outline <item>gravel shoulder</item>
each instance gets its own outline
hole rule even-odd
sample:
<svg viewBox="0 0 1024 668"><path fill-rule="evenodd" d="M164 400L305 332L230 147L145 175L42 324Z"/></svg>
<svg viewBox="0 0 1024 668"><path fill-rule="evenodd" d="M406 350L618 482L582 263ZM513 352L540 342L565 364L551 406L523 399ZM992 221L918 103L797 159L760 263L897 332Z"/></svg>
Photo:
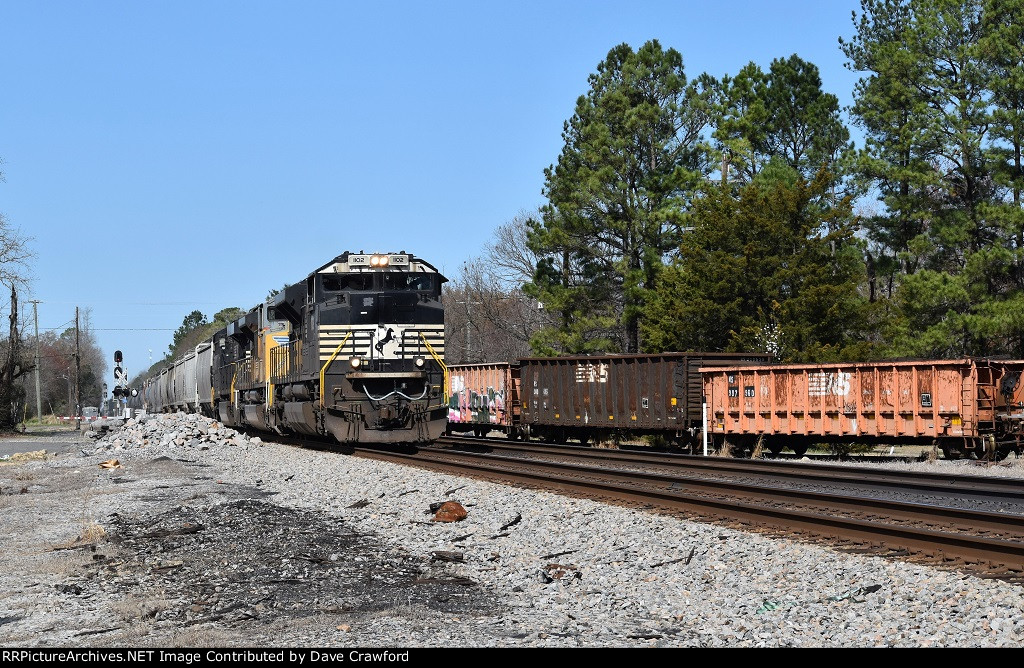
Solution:
<svg viewBox="0 0 1024 668"><path fill-rule="evenodd" d="M73 439L60 455L0 462L0 642L5 646L285 646L457 646L1020 646L1024 637L1024 587L929 567L843 552L627 508L418 470L334 453L269 443L236 434L203 417L178 415L131 423L99 440ZM430 504L457 500L469 513L463 521L433 522ZM114 459L120 468L101 468L100 463Z"/></svg>

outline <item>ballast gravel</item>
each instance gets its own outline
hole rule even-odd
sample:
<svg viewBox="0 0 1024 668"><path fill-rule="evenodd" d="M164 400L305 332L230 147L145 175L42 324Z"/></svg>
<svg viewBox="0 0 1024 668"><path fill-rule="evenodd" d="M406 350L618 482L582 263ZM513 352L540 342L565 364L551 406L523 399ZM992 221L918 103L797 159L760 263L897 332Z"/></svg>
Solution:
<svg viewBox="0 0 1024 668"><path fill-rule="evenodd" d="M144 563L147 570L128 578L122 565L116 577L134 583L130 595L154 622L125 631L109 609L124 605L125 594L100 577L76 571L19 576L39 579L38 587L12 585L11 572L0 575L0 634L13 645L216 645L409 647L534 646L599 647L665 646L756 647L803 646L1020 646L1024 640L1024 587L888 558L849 553L644 511L437 473L327 451L306 449L242 435L201 416L179 414L136 419L83 446L81 453L19 464L22 477L95 467L90 513L124 564ZM148 521L161 528L204 523L203 516L224 518L227 503L247 508L246 522L231 530L259 533L258 514L276 507L346 537L350 531L368 551L352 557L336 546L319 555L306 536L302 554L285 560L296 574L282 580L320 577L315 569L349 566L362 584L359 605L338 604L322 586L309 610L297 609L292 597L286 624L266 581L253 584L264 602L216 616L174 579L177 570L193 579L213 578L220 563L193 565L208 542L197 529L194 544L179 535L151 555L125 555L124 535L150 537L140 529ZM5 491L18 486L12 467L1 467L0 480L5 543L31 525L10 519L28 495ZM386 605L371 605L375 554L406 580L389 580ZM45 616L63 604L84 607L93 623L86 634ZM455 500L467 509L467 519L450 523L432 522L429 505ZM162 467L158 485L142 474L154 461L169 461L179 468ZM46 591L46 605L32 605L33 591ZM117 458L121 469L98 469L99 462ZM80 600L91 586L96 593L89 603ZM158 611L150 614L142 601L151 601ZM1000 474L1021 473L1013 464ZM173 514L188 509L188 520ZM211 583L207 596L219 596Z"/></svg>

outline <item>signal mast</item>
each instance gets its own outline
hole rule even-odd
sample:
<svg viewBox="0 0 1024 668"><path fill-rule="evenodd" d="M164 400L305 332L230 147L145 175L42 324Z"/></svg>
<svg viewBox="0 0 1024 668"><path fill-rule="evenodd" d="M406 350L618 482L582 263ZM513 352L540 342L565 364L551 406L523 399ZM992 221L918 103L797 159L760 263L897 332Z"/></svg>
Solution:
<svg viewBox="0 0 1024 668"><path fill-rule="evenodd" d="M127 419L130 417L127 405L128 397L133 397L138 395L137 390L128 388L128 380L127 373L121 365L123 360L122 351L116 350L114 354L114 387L112 393L119 407L121 416Z"/></svg>

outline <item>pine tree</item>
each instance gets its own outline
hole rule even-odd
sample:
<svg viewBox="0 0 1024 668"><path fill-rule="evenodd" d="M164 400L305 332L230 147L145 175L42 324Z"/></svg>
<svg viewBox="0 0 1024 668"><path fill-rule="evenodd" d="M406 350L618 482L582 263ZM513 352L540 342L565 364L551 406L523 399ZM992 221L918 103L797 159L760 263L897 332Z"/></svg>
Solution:
<svg viewBox="0 0 1024 668"><path fill-rule="evenodd" d="M540 352L573 352L614 349L639 351L639 319L667 252L677 247L688 199L709 171L703 137L714 112L715 81L705 74L688 84L681 55L673 49L664 50L657 41L649 41L636 51L624 43L612 49L589 79L590 91L578 99L574 116L564 124L563 137L565 143L557 164L545 170L543 221L531 227L530 248L543 257L528 293L559 314L557 329L542 330L533 345Z"/></svg>
<svg viewBox="0 0 1024 668"><path fill-rule="evenodd" d="M824 216L817 203L828 191L832 177L824 171L810 184L789 167L768 167L752 182L733 193L728 188L710 187L696 203L693 218L696 227L683 239L678 259L662 274L643 325L644 338L652 352L671 350L761 351L789 361L850 359L870 354L862 336L863 305L856 288L863 272L858 250L852 243L853 229L848 199L841 202Z"/></svg>
<svg viewBox="0 0 1024 668"><path fill-rule="evenodd" d="M862 178L878 189L884 210L869 221L868 234L881 261L873 264L884 272L900 314L888 334L894 355L953 356L1021 351L1024 329L1020 275L1021 220L1019 196L1019 165L1012 156L1020 136L1020 79L1013 79L1019 55L1020 5L1006 0L862 0L863 15L856 22L858 31L853 41L842 45L853 69L868 73L858 84L853 111L869 136L859 163Z"/></svg>

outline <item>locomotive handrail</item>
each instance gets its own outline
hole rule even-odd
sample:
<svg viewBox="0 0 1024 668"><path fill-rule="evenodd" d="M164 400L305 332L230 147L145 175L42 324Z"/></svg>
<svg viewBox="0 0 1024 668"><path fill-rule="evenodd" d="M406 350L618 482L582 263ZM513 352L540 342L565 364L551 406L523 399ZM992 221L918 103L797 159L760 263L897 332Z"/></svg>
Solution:
<svg viewBox="0 0 1024 668"><path fill-rule="evenodd" d="M350 331L337 347L327 361L320 370L320 397L321 409L323 409L325 404L325 393L324 389L325 381L325 374L326 370L334 360L352 334Z"/></svg>
<svg viewBox="0 0 1024 668"><path fill-rule="evenodd" d="M442 405L446 405L449 403L450 395L450 385L449 372L448 368L437 354L422 332L419 333L429 352L433 358L441 367L443 371L443 380L444 400Z"/></svg>

